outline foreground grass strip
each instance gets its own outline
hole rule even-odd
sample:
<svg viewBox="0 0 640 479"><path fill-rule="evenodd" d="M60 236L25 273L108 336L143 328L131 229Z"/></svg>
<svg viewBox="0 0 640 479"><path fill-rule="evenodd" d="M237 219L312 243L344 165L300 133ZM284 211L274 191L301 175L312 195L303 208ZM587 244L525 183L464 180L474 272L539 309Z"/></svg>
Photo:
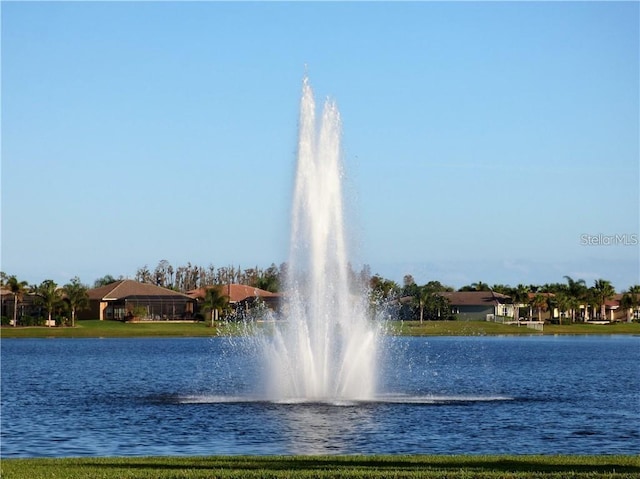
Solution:
<svg viewBox="0 0 640 479"><path fill-rule="evenodd" d="M231 456L195 457L84 458L42 459L4 459L0 464L0 476L5 479L36 479L65 478L69 479L112 478L170 479L177 478L193 479L216 478L403 478L493 479L576 478L590 479L595 478L628 479L640 477L640 459L636 456L516 456L496 455L492 456Z"/></svg>

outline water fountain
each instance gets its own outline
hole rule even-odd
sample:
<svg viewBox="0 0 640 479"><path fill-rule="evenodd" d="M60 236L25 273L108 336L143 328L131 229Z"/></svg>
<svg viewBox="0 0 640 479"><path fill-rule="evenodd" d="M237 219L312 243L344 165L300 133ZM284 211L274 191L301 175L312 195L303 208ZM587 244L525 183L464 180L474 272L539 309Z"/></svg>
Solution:
<svg viewBox="0 0 640 479"><path fill-rule="evenodd" d="M290 250L286 284L286 302L283 313L284 320L277 324L274 334L267 340L264 349L269 370L268 394L272 399L286 401L319 401L368 400L373 398L376 385L376 363L379 327L367 318L367 310L363 285L354 284L350 279L343 203L341 149L341 119L336 103L326 100L320 121L316 122L316 104L308 78L304 78L300 108L298 152L292 208Z"/></svg>

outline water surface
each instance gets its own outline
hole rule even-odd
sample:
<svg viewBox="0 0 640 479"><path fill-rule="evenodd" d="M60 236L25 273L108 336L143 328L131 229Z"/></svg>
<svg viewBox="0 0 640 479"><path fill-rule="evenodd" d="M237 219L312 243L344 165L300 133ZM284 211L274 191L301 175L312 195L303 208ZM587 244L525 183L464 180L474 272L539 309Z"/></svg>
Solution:
<svg viewBox="0 0 640 479"><path fill-rule="evenodd" d="M250 454L458 454L635 454L640 452L640 338L630 336L524 337L388 338L379 370L379 391L371 401L265 401L262 363L248 340L220 338L142 339L2 339L1 457Z"/></svg>

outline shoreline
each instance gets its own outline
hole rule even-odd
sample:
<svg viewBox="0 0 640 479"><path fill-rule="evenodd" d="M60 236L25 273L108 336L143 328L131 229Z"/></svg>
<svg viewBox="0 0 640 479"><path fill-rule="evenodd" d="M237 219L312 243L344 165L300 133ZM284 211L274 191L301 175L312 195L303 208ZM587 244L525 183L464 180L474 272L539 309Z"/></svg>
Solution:
<svg viewBox="0 0 640 479"><path fill-rule="evenodd" d="M125 323L113 321L85 320L80 322L74 327L53 327L37 326L19 327L3 326L0 330L0 339L27 338L128 338L151 337L204 337L235 336L245 334L253 328L269 328L269 324L218 323L213 327L204 323L172 323L160 322L138 323ZM614 323L606 325L578 323L567 325L545 325L543 331L534 330L523 326L511 325L482 321L426 321L422 324L416 321L407 322L391 321L385 324L385 334L389 336L566 336L599 335L640 335L640 323Z"/></svg>

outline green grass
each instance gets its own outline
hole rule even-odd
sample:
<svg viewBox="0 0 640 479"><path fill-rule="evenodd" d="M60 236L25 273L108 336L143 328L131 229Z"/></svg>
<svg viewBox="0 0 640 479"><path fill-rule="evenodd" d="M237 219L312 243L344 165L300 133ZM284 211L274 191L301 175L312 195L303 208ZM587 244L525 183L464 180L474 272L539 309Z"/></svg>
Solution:
<svg viewBox="0 0 640 479"><path fill-rule="evenodd" d="M85 338L108 337L171 337L216 336L220 329L203 323L163 323L159 322L141 323L126 323L114 321L84 320L77 322L75 327L55 327L51 328L43 327L2 327L1 334L3 338Z"/></svg>
<svg viewBox="0 0 640 479"><path fill-rule="evenodd" d="M397 322L390 323L389 330L390 334L413 336L464 336L487 335L538 335L575 334L579 335L588 334L640 334L640 323L624 323L603 325L583 324L559 325L545 325L543 333L538 331L521 326L504 324L482 321L426 321L422 324L416 320L409 322Z"/></svg>
<svg viewBox="0 0 640 479"><path fill-rule="evenodd" d="M136 337L196 337L240 334L246 330L246 326L241 323L220 323L213 327L204 323L125 323L114 321L80 320L75 327L57 327L53 328L41 327L1 327L1 338L57 338ZM483 321L426 321L421 324L416 321L409 322L389 322L388 333L394 335L419 336L464 336L487 335L516 335L595 334L640 334L640 323L624 323L605 325L577 324L569 325L545 325L543 333L522 326L508 325ZM261 328L269 325L259 324L247 326Z"/></svg>
<svg viewBox="0 0 640 479"><path fill-rule="evenodd" d="M484 478L488 479L581 478L607 478L616 479L637 478L640 474L640 461L637 456L508 456L504 455L478 456L387 456L242 456L99 458L29 459L4 459L0 465L0 476L5 479L46 479L50 478L83 479L95 478L110 479L133 478L154 479L253 478L440 478L457 479Z"/></svg>

